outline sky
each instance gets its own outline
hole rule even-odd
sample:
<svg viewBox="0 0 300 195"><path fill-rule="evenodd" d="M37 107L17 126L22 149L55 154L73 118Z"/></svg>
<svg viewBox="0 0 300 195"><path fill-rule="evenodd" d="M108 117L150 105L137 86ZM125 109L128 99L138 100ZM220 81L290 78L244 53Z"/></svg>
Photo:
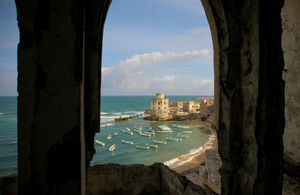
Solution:
<svg viewBox="0 0 300 195"><path fill-rule="evenodd" d="M209 26L202 6L200 0L113 0L108 12L104 28L102 60L102 81L101 85L102 95L154 95L158 92L163 92L167 95L213 95L214 78L213 71L213 53L212 43ZM11 96L17 95L17 44L19 40L19 36L16 18L16 9L13 0L0 0L0 96Z"/></svg>

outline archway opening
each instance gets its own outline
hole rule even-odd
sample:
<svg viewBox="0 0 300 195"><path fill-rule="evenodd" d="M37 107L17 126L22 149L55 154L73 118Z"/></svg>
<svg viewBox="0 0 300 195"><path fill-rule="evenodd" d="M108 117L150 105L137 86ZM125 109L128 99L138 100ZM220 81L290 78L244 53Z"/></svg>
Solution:
<svg viewBox="0 0 300 195"><path fill-rule="evenodd" d="M166 2L156 1L151 2L133 1L112 2L105 24L103 42L101 95L101 115L100 132L95 137L95 144L96 152L91 163L100 163L143 164L149 165L155 162L162 162L181 173L190 169L196 168L204 164L205 150L210 149L217 150L216 135L211 131L214 115L213 111L214 103L214 84L213 47L210 29L204 10L198 0L191 0L188 4L177 1ZM164 93L163 102L159 102L159 97L155 93ZM170 132L163 132L162 126L169 128ZM116 146L112 152L108 151L112 145ZM167 118L161 118L162 111L166 114ZM153 100L157 104L155 110L153 106ZM194 159L203 159L198 161Z"/></svg>

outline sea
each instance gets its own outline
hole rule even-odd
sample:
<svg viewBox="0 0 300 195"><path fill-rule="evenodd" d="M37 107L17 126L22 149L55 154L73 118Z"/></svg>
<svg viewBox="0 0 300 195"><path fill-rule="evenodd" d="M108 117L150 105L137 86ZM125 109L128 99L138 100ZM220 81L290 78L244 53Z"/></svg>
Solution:
<svg viewBox="0 0 300 195"><path fill-rule="evenodd" d="M119 122L114 119L121 116L126 117L144 113L144 111L150 109L150 104L151 100L155 96L102 96L101 101L100 132L95 135L95 141L97 140L105 143L105 146L95 143L96 152L91 162L92 166L95 162L106 163L129 164L142 164L149 165L158 162L162 162L168 165L173 162L178 160L179 156L186 154L198 152L203 144L207 141L210 135L210 131L202 125L189 124L183 121L151 121L143 120L143 116ZM17 97L0 97L0 176L7 175L13 173L17 173L17 144L13 142L17 141ZM180 141L169 141L165 139L168 137L175 137L179 133L184 131L190 131L191 135L187 138ZM201 101L193 99L196 96L166 96L171 101L186 101L188 100ZM156 133L150 137L145 137L134 131L134 128L140 128L144 131L151 131ZM167 126L174 132L163 134L157 133L161 124ZM137 146L146 146L149 145L157 145L157 148L142 149L138 149ZM153 140L166 142L166 144L155 144ZM109 151L109 147L115 144L116 146L113 151ZM132 144L123 144L122 140L133 142ZM127 128L133 133L124 132ZM106 139L111 134L111 140Z"/></svg>

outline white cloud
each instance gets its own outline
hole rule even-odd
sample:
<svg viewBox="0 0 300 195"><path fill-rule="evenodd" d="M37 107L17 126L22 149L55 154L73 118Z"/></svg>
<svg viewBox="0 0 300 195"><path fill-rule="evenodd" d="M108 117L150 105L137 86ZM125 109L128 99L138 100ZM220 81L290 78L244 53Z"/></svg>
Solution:
<svg viewBox="0 0 300 195"><path fill-rule="evenodd" d="M163 75L161 68L162 65L157 65L163 62L173 62L184 61L182 62L197 60L207 58L212 58L212 51L208 50L198 50L180 53L172 52L156 52L140 54L135 55L125 60L121 61L118 65L110 67L102 67L102 90L127 90L127 95L131 91L136 91L143 91L143 93L152 94L158 91L162 91L169 92L173 94L180 94L180 91L185 91L189 94L195 93L212 94L213 90L213 81L206 79L199 80L191 79L194 77L187 77L175 75ZM161 74L156 76L152 73L156 71ZM149 72L149 68L155 69Z"/></svg>
<svg viewBox="0 0 300 195"><path fill-rule="evenodd" d="M154 81L161 82L171 82L177 79L177 77L173 75L171 76L167 76L159 78L154 78Z"/></svg>

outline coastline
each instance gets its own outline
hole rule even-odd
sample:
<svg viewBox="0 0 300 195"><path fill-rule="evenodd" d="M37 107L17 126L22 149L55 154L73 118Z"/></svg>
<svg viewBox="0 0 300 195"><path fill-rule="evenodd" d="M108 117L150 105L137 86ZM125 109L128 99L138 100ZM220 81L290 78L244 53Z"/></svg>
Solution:
<svg viewBox="0 0 300 195"><path fill-rule="evenodd" d="M190 153L182 155L176 158L163 162L166 165L170 168L178 173L182 173L184 172L193 170L205 162L205 151L208 149L218 149L217 136L214 130L211 129L210 124L209 122L205 122L197 120L192 120L194 121L184 121L190 124L200 124L207 127L211 132L212 133L205 144L200 147L196 149L193 149Z"/></svg>

